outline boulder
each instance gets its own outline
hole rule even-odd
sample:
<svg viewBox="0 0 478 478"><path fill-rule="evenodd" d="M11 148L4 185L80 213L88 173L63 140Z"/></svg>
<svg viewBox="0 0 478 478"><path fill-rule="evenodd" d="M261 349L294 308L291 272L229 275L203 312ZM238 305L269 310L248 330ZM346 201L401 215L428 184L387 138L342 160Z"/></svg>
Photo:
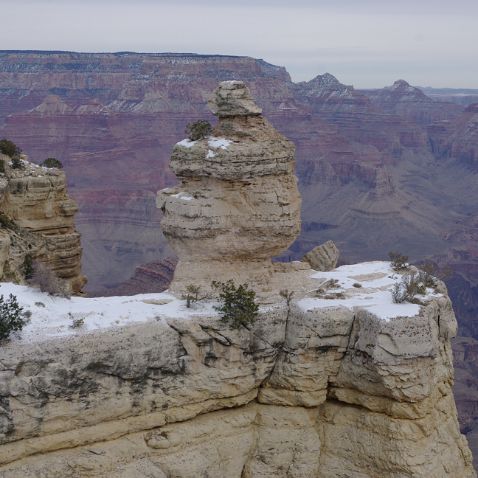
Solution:
<svg viewBox="0 0 478 478"><path fill-rule="evenodd" d="M337 247L333 241L329 240L323 244L316 247L306 254L304 256L303 260L309 263L312 269L319 271L329 271L335 268L337 264L339 257L339 251Z"/></svg>

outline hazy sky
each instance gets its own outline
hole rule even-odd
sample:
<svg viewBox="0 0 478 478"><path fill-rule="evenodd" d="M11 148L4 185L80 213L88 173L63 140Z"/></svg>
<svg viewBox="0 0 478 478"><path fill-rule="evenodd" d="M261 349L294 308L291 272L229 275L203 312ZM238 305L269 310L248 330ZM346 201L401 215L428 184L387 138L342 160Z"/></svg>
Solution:
<svg viewBox="0 0 478 478"><path fill-rule="evenodd" d="M320 73L331 72L343 82L358 87L376 87L386 85L401 77L416 85L442 87L463 87L478 88L478 0L218 0L0 0L2 23L0 30L0 49L25 49L93 51L191 52L247 55L285 66L295 81L310 79Z"/></svg>

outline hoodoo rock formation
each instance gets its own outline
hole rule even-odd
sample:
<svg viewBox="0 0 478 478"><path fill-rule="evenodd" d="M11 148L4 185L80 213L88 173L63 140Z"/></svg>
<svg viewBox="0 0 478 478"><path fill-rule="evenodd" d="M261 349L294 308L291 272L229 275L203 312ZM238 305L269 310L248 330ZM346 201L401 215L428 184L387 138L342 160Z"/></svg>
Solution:
<svg viewBox="0 0 478 478"><path fill-rule="evenodd" d="M404 278L386 262L373 262L344 266L328 271L316 271L304 262L271 266L269 258L295 238L299 222L299 202L293 170L293 149L260 116L242 83L221 83L214 101L220 120L213 137L193 142L184 140L173 151L172 166L182 183L179 188L161 192L160 204L165 210L164 229L183 265L174 281L176 290L187 281L234 278L246 279L262 292L259 316L251 326L232 329L221 320L211 299L190 306L170 293L125 298L77 299L55 313L57 325L80 310L84 313L84 331L63 327L53 337L41 333L45 325L34 315L20 337L0 347L0 478L200 478L476 478L467 441L460 433L452 392L453 370L450 341L456 332L456 320L443 282L429 277L426 290L410 302L394 303L392 293ZM268 301L265 286L258 276L261 266L271 278ZM288 285L287 299L277 299L279 281ZM112 304L122 304L116 321ZM131 323L127 324L122 313L130 314ZM106 313L110 325L102 325Z"/></svg>
<svg viewBox="0 0 478 478"><path fill-rule="evenodd" d="M274 129L261 114L261 109L254 103L246 86L240 81L225 81L219 85L209 102L210 109L220 119L212 135L196 141L185 139L174 146L170 166L181 182L180 186L163 190L158 194L158 206L165 212L161 223L164 234L179 258L172 285L174 291L189 284L202 284L207 286L211 281L232 279L253 282L256 287L268 288L273 268L271 258L287 249L300 233L300 201L294 169L295 161L293 144Z"/></svg>
<svg viewBox="0 0 478 478"><path fill-rule="evenodd" d="M0 160L3 171L0 175L0 212L2 220L0 254L0 279L5 280L24 281L24 275L22 268L26 256L44 263L55 272L57 276L66 282L71 292L76 293L80 292L86 281L81 271L81 252L80 235L75 228L74 216L78 209L76 203L67 195L65 174L59 169L42 167L29 162L24 155L21 160L21 167L14 169L8 156L0 154Z"/></svg>

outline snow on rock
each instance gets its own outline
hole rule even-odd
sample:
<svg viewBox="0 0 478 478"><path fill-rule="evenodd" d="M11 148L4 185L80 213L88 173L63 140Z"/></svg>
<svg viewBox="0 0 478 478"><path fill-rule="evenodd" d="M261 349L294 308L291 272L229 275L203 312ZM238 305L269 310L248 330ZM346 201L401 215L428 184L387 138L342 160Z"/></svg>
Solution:
<svg viewBox="0 0 478 478"><path fill-rule="evenodd" d="M208 144L209 148L216 149L226 149L233 142L225 138L214 137L212 136L208 138ZM175 144L178 146L181 146L187 148L191 148L196 145L197 141L193 141L187 138L186 138ZM215 155L214 151L208 150L208 157L214 157L210 154Z"/></svg>
<svg viewBox="0 0 478 478"><path fill-rule="evenodd" d="M170 318L188 318L194 316L212 316L217 315L214 309L214 302L200 302L188 309L185 301L179 299L168 293L144 294L133 296L103 297L92 298L74 297L70 299L51 296L31 287L1 282L0 287L0 294L7 298L10 293L17 297L20 306L32 313L28 323L21 332L15 335L11 340L30 342L39 341L56 337L61 337L113 327L129 325L133 323ZM72 328L73 320L83 319L83 325L78 328Z"/></svg>
<svg viewBox="0 0 478 478"><path fill-rule="evenodd" d="M319 279L319 286L331 280L337 280L336 286L327 290L330 295L341 294L341 297L325 298L319 297L305 298L298 301L299 307L305 311L320 308L340 307L364 309L384 320L388 320L395 317L415 316L419 314L420 305L406 302L399 304L394 303L392 299L392 289L395 283L400 282L403 277L391 269L390 262L376 261L343 266L328 272L318 272L313 274L312 278ZM429 290L426 296L420 296L423 301L440 296Z"/></svg>
<svg viewBox="0 0 478 478"><path fill-rule="evenodd" d="M16 296L20 305L31 313L31 318L23 330L11 339L15 341L34 342L56 337L62 337L141 322L171 318L188 319L195 316L217 316L214 301L202 301L188 309L185 302L166 292L154 294L141 294L133 296L104 297L90 298L79 297L63 298L51 296L32 287L3 282L0 285L0 294L7 298L10 293ZM298 306L305 311L321 308L333 308L340 307L365 309L383 320L387 320L395 317L411 317L419 315L420 305L410 303L394 304L391 293L393 285L401 280L402 276L391 269L389 262L369 262L343 266L328 272L315 272L311 277L317 281L317 290L332 279L338 281L334 286L327 288L326 293L333 298L315 297L306 297L297 301ZM419 296L423 302L442 296L432 289L428 289L426 296ZM83 325L77 329L72 327L73 321L83 319ZM179 198L186 193L178 193Z"/></svg>
<svg viewBox="0 0 478 478"><path fill-rule="evenodd" d="M179 192L179 193L171 195L171 197L173 197L188 201L194 199L192 196L184 192Z"/></svg>
<svg viewBox="0 0 478 478"><path fill-rule="evenodd" d="M212 137L208 140L208 144L210 148L219 149L217 148L226 149L233 142L225 138L220 138Z"/></svg>
<svg viewBox="0 0 478 478"><path fill-rule="evenodd" d="M177 143L176 144L176 145L188 148L192 148L196 143L196 141L191 141L190 139L186 138Z"/></svg>

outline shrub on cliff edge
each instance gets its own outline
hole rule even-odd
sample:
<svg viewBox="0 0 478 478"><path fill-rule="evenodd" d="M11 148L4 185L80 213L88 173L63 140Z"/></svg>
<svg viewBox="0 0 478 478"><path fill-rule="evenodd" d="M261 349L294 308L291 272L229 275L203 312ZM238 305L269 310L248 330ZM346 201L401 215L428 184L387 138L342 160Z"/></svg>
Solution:
<svg viewBox="0 0 478 478"><path fill-rule="evenodd" d="M21 150L16 144L11 141L4 138L4 139L0 140L0 152L10 157L12 161L12 169L23 169L24 165L20 158Z"/></svg>
<svg viewBox="0 0 478 478"><path fill-rule="evenodd" d="M401 253L391 251L393 252L389 252L389 256L393 270L398 271L396 272L404 271L408 269L408 256L402 255Z"/></svg>
<svg viewBox="0 0 478 478"><path fill-rule="evenodd" d="M26 320L23 314L23 308L18 304L17 297L12 294L10 294L8 299L5 300L3 295L0 295L0 340L7 339L9 338L12 332L19 331L24 327Z"/></svg>
<svg viewBox="0 0 478 478"><path fill-rule="evenodd" d="M258 306L255 302L255 292L248 288L248 284L243 284L236 286L232 280L225 282L212 281L212 287L219 291L219 295L220 305L214 307L221 315L221 320L232 328L238 329L242 326L247 328L254 323L258 315Z"/></svg>
<svg viewBox="0 0 478 478"><path fill-rule="evenodd" d="M48 168L53 168L62 169L63 167L63 165L61 161L53 157L50 157L46 159L40 164L40 166Z"/></svg>
<svg viewBox="0 0 478 478"><path fill-rule="evenodd" d="M395 283L392 292L392 299L394 303L399 303L408 302L421 304L420 300L416 298L416 295L422 295L426 294L425 273L421 272L413 272L405 274L402 278L401 282Z"/></svg>
<svg viewBox="0 0 478 478"><path fill-rule="evenodd" d="M18 148L16 144L9 140L4 138L0 140L0 152L8 156L13 159L14 157L19 155L21 152L20 148Z"/></svg>
<svg viewBox="0 0 478 478"><path fill-rule="evenodd" d="M199 120L188 124L186 128L186 133L188 137L191 141L195 141L206 137L210 135L212 130L211 124L205 120Z"/></svg>

